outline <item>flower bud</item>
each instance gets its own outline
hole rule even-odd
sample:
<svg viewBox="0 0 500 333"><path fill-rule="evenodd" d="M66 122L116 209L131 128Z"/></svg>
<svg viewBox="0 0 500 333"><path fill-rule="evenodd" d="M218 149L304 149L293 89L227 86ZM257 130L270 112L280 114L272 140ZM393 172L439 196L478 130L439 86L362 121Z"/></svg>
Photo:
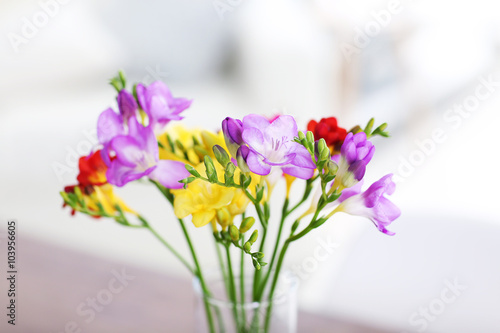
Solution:
<svg viewBox="0 0 500 333"><path fill-rule="evenodd" d="M242 121L228 117L223 120L222 125L222 130L224 137L226 145L231 155L231 156L235 157L238 149L243 143L242 134Z"/></svg>
<svg viewBox="0 0 500 333"><path fill-rule="evenodd" d="M232 241L235 242L239 240L240 234L238 229L235 225L231 225L229 228L229 233Z"/></svg>
<svg viewBox="0 0 500 333"><path fill-rule="evenodd" d="M251 243L249 244L252 244L256 242L258 237L258 230L254 230L254 231L251 236L249 240L247 241Z"/></svg>
<svg viewBox="0 0 500 333"><path fill-rule="evenodd" d="M327 168L330 175L336 175L339 167L338 166L334 161L330 160L329 160L326 165Z"/></svg>
<svg viewBox="0 0 500 333"><path fill-rule="evenodd" d="M241 233L245 233L251 229L255 222L255 218L253 217L246 217L242 222L240 226L239 231Z"/></svg>
<svg viewBox="0 0 500 333"><path fill-rule="evenodd" d="M214 183L218 181L217 173L215 167L211 158L209 157L211 156L206 155L204 158L204 162L206 169L206 173L207 177L210 181Z"/></svg>
<svg viewBox="0 0 500 333"><path fill-rule="evenodd" d="M245 242L244 246L244 250L246 253L250 253L251 249L251 245L252 245L251 243L247 241L248 242Z"/></svg>
<svg viewBox="0 0 500 333"><path fill-rule="evenodd" d="M330 151L327 145L325 140L323 138L316 142L315 147L316 148L315 151L317 154L318 160L321 161L325 161L329 159L330 159Z"/></svg>
<svg viewBox="0 0 500 333"><path fill-rule="evenodd" d="M250 172L250 170L246 162L246 160L248 156L250 151L248 147L244 145L243 145L237 150L236 154L236 158L238 166L240 169L242 173L246 173Z"/></svg>
<svg viewBox="0 0 500 333"><path fill-rule="evenodd" d="M264 258L264 253L262 252L257 252L253 254L253 257L257 259L261 259Z"/></svg>
<svg viewBox="0 0 500 333"><path fill-rule="evenodd" d="M213 148L213 150L216 160L225 168L230 161L230 160L229 156L224 148L219 145L214 145Z"/></svg>
<svg viewBox="0 0 500 333"><path fill-rule="evenodd" d="M201 177L201 176L197 170L195 168L188 164L186 164L185 167L188 172L195 177Z"/></svg>
<svg viewBox="0 0 500 333"><path fill-rule="evenodd" d="M217 210L216 216L217 220L217 222L221 225L223 229L226 229L228 225L230 225L232 222L232 217L228 209L224 207L224 208Z"/></svg>

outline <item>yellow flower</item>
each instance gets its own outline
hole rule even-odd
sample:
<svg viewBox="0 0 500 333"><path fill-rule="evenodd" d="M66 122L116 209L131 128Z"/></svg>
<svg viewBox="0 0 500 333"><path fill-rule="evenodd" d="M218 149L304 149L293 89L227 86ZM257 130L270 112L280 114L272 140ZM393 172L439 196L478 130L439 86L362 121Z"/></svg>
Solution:
<svg viewBox="0 0 500 333"><path fill-rule="evenodd" d="M72 215L76 211L82 211L80 212L90 211L93 215L97 217L101 211L100 205L107 216L116 216L119 211L115 208L118 206L122 211L137 215L137 213L126 205L123 200L114 194L113 186L109 184L105 184L100 186L94 185L83 186L79 185L71 186L66 187L64 192L61 192L66 204L71 204L71 200L68 199L70 195L75 195L85 204L85 208L78 203L72 207L73 209Z"/></svg>
<svg viewBox="0 0 500 333"><path fill-rule="evenodd" d="M250 201L242 190L234 187L227 187L207 182L203 180L198 179L187 185L187 189L171 190L175 196L174 203L174 212L177 217L182 219L192 214L192 222L197 227L201 227L216 219L224 229L232 223L234 216L241 214L245 211ZM220 182L224 182L224 169L218 163L214 163ZM205 178L205 167L202 162L195 169ZM255 176L252 182L253 186L259 181L259 177ZM239 171L235 171L235 179L239 179Z"/></svg>

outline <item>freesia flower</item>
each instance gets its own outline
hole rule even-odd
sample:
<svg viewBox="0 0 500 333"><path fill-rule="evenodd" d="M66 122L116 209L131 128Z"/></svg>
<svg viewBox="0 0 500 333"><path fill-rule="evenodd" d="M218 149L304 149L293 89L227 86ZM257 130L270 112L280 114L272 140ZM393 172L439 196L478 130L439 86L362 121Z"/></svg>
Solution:
<svg viewBox="0 0 500 333"><path fill-rule="evenodd" d="M373 156L375 151L375 146L369 141L368 141L364 132L361 132L356 134L348 133L341 148L341 152L340 157L335 156L331 159L339 158L339 166L331 191L337 189L341 191L345 188L351 187L361 180L364 176L367 164L369 163Z"/></svg>
<svg viewBox="0 0 500 333"><path fill-rule="evenodd" d="M337 120L335 117L331 117L327 118L323 118L318 122L314 120L310 121L307 126L307 130L313 132L315 140L325 139L327 146L330 147L331 153L340 148L340 145L344 140L346 138L347 132L344 128L338 127Z"/></svg>
<svg viewBox="0 0 500 333"><path fill-rule="evenodd" d="M374 183L363 193L356 193L357 191L344 190L343 195L339 198L340 204L331 214L338 212L344 212L353 215L366 217L370 219L380 231L388 235L394 235L395 233L388 230L385 228L401 215L401 210L383 195L391 195L395 190L395 184L392 180L392 174L388 174Z"/></svg>
<svg viewBox="0 0 500 333"><path fill-rule="evenodd" d="M102 185L107 183L106 175L107 167L102 158L100 149L92 153L88 156L84 156L80 157L79 162L79 173L77 177L78 184L85 186L92 185Z"/></svg>
<svg viewBox="0 0 500 333"><path fill-rule="evenodd" d="M67 186L63 189L65 193L75 193L75 188L78 187L81 193L84 202L87 209L94 212L100 212L99 204L103 208L104 212L109 215L115 215L117 211L116 206L120 207L122 211L137 214L132 210L118 197L114 194L112 186L107 183L106 173L108 168L102 159L100 150L92 153L88 156L84 156L79 159L79 173L77 177L78 185ZM71 213L72 215L76 214L74 208Z"/></svg>
<svg viewBox="0 0 500 333"><path fill-rule="evenodd" d="M159 153L158 144L155 136L150 126L144 127L138 123L137 118L130 118L128 125L129 131L128 135L120 135L113 138L109 144L109 153L114 153L116 157L110 160L109 168L106 175L110 183L120 187L131 181L136 180L144 176L149 176L149 178L157 181L167 188L175 189L183 186L179 181L189 176L189 174L185 168L184 163L171 160L159 160Z"/></svg>
<svg viewBox="0 0 500 333"><path fill-rule="evenodd" d="M272 167L280 167L284 173L303 179L308 179L312 177L316 166L306 148L293 140L298 134L297 125L293 117L286 115L279 116L271 122L265 117L258 115L247 115L242 122L241 135L242 141L237 156L244 159L250 171L259 175L268 175L271 171ZM226 140L237 145L239 137L239 122L226 118L226 130L223 129Z"/></svg>
<svg viewBox="0 0 500 333"><path fill-rule="evenodd" d="M239 147L243 144L243 140L242 136L243 126L241 120L228 117L223 120L222 125L222 130L224 137L226 145L230 154L234 157L236 157L237 151Z"/></svg>
<svg viewBox="0 0 500 333"><path fill-rule="evenodd" d="M115 207L119 206L122 211L137 215L137 213L126 205L123 200L114 194L112 185L108 184L103 184L105 185L97 186L87 185L89 186L79 185L69 186L65 187L64 192L69 193L75 193L75 188L79 187L84 202L87 209L92 212L100 212L100 208L101 206L105 214L112 216L116 215L118 211ZM75 211L73 208L70 214L75 215ZM83 209L83 207L77 208L78 210ZM98 218L101 216L92 216ZM62 206L66 206L66 202L65 204Z"/></svg>
<svg viewBox="0 0 500 333"><path fill-rule="evenodd" d="M170 121L183 119L180 113L191 106L192 101L184 98L174 98L168 87L162 81L156 81L146 87L142 84L137 84L136 91L138 100L141 107L148 116L149 122L156 134L161 133L165 127Z"/></svg>
<svg viewBox="0 0 500 333"><path fill-rule="evenodd" d="M184 218L192 214L192 223L197 227L201 227L215 220L219 211L225 215L230 214L229 218L231 221L234 216L241 214L245 211L250 201L241 189L221 186L198 179L188 184L187 188L171 191L175 195L174 204L174 213L179 218ZM220 181L223 181L224 170L218 163L214 164ZM205 168L204 164L200 163L195 169L203 176L206 177ZM239 177L239 172L236 170L235 178ZM253 184L260 179L252 179ZM227 227L227 221L223 222ZM254 185L249 188L254 188Z"/></svg>

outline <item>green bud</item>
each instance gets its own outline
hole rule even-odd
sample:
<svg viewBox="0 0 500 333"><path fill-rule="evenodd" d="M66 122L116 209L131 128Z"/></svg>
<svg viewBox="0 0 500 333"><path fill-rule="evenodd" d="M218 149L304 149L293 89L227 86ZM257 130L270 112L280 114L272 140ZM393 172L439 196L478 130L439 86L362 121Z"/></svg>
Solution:
<svg viewBox="0 0 500 333"><path fill-rule="evenodd" d="M296 230L298 227L300 223L300 220L296 220L293 224L291 228L291 233L293 234Z"/></svg>
<svg viewBox="0 0 500 333"><path fill-rule="evenodd" d="M363 131L362 130L360 126L356 125L356 126L352 128L349 132L353 132L351 133L356 134L358 133Z"/></svg>
<svg viewBox="0 0 500 333"><path fill-rule="evenodd" d="M253 264L256 270L260 270L261 269L261 265L260 264L257 260L253 260Z"/></svg>
<svg viewBox="0 0 500 333"><path fill-rule="evenodd" d="M300 141L302 141L306 138L303 132L301 131L298 132L298 137Z"/></svg>
<svg viewBox="0 0 500 333"><path fill-rule="evenodd" d="M256 196L256 201L259 202L262 200L264 192L264 187L262 186L258 186Z"/></svg>
<svg viewBox="0 0 500 333"><path fill-rule="evenodd" d="M250 253L251 249L251 245L252 245L251 243L247 241L248 242L245 242L244 246L244 250L246 253Z"/></svg>
<svg viewBox="0 0 500 333"><path fill-rule="evenodd" d="M328 173L331 175L336 175L339 167L338 166L334 161L330 160L329 160L326 165L327 169L328 169Z"/></svg>
<svg viewBox="0 0 500 333"><path fill-rule="evenodd" d="M372 129L374 125L375 119L373 118L371 118L366 126L364 130L364 132L368 135L372 133Z"/></svg>
<svg viewBox="0 0 500 333"><path fill-rule="evenodd" d="M231 161L229 156L224 148L219 145L214 145L212 149L213 149L214 154L217 161L225 168L230 161Z"/></svg>
<svg viewBox="0 0 500 333"><path fill-rule="evenodd" d="M258 237L258 230L254 230L248 241L248 243L249 241L251 245L252 244L256 242Z"/></svg>
<svg viewBox="0 0 500 333"><path fill-rule="evenodd" d="M261 259L264 258L264 253L262 252L256 252L252 254L253 257L257 259Z"/></svg>
<svg viewBox="0 0 500 333"><path fill-rule="evenodd" d="M121 69L118 73L118 76L122 85L123 89L126 87L126 80L124 72Z"/></svg>
<svg viewBox="0 0 500 333"><path fill-rule="evenodd" d="M239 232L243 234L250 230L252 226L253 226L255 222L255 218L253 217L246 217L242 222L239 229Z"/></svg>
<svg viewBox="0 0 500 333"><path fill-rule="evenodd" d="M195 177L201 177L201 176L197 170L192 166L188 164L185 164L185 167L188 172Z"/></svg>
<svg viewBox="0 0 500 333"><path fill-rule="evenodd" d="M327 145L325 140L322 137L318 142L318 154L319 160L324 161L329 160L330 158L330 151Z"/></svg>
<svg viewBox="0 0 500 333"><path fill-rule="evenodd" d="M232 217L228 209L224 207L218 210L217 209L216 215L217 221L224 229L232 223Z"/></svg>
<svg viewBox="0 0 500 333"><path fill-rule="evenodd" d="M204 157L204 162L207 176L210 182L215 183L218 181L217 173L214 165L212 160L210 156L206 155Z"/></svg>
<svg viewBox="0 0 500 333"><path fill-rule="evenodd" d="M240 236L238 228L234 225L231 225L229 228L229 233L232 241L234 242L238 241Z"/></svg>
<svg viewBox="0 0 500 333"><path fill-rule="evenodd" d="M306 138L308 142L312 142L316 141L314 139L314 134L310 131L308 131L306 135Z"/></svg>
<svg viewBox="0 0 500 333"><path fill-rule="evenodd" d="M226 166L224 176L226 185L230 185L234 184L234 173L236 169L236 166L231 162L229 162Z"/></svg>

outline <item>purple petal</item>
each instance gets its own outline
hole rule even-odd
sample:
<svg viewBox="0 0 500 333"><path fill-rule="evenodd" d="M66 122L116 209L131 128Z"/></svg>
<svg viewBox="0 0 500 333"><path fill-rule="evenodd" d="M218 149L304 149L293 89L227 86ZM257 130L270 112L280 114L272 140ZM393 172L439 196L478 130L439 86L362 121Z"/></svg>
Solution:
<svg viewBox="0 0 500 333"><path fill-rule="evenodd" d="M268 119L262 116L254 114L251 114L244 117L242 122L243 124L243 130L244 130L248 128L257 128L261 131L265 131L265 130L269 125L270 127L270 123Z"/></svg>
<svg viewBox="0 0 500 333"><path fill-rule="evenodd" d="M117 96L117 100L119 108L120 113L125 121L128 121L129 118L134 117L135 117L138 106L135 99L133 95L125 90L121 90Z"/></svg>
<svg viewBox="0 0 500 333"><path fill-rule="evenodd" d="M250 150L248 154L246 162L250 170L254 173L264 176L269 174L271 170L271 166L267 164L264 163L261 159L261 157L254 152Z"/></svg>
<svg viewBox="0 0 500 333"><path fill-rule="evenodd" d="M314 174L314 169L300 167L292 165L286 167L282 167L283 172L289 175L302 179L310 179Z"/></svg>
<svg viewBox="0 0 500 333"><path fill-rule="evenodd" d="M135 118L130 118L128 123L129 129L129 136L134 138L146 155L153 156L156 162L158 160L159 152L158 143L155 136L151 126L145 127L138 123L137 119Z"/></svg>
<svg viewBox="0 0 500 333"><path fill-rule="evenodd" d="M362 160L358 160L349 166L348 171L352 173L357 181L361 180L364 176L366 171L366 163Z"/></svg>
<svg viewBox="0 0 500 333"><path fill-rule="evenodd" d="M222 129L226 145L232 157L236 156L237 151L239 147L243 144L242 131L242 121L228 117L223 120L222 125Z"/></svg>
<svg viewBox="0 0 500 333"><path fill-rule="evenodd" d="M172 189L179 189L183 187L183 184L178 182L181 180L186 178L190 176L190 173L186 169L184 163L176 161L170 160L160 160L157 165L157 167L153 170L149 176L149 178L157 181L161 184L167 188Z"/></svg>
<svg viewBox="0 0 500 333"><path fill-rule="evenodd" d="M114 160L109 168L106 173L106 176L109 183L120 187L123 186L129 182L139 179L147 175L152 172L155 166L151 167L144 171L140 171L121 163L119 160Z"/></svg>
<svg viewBox="0 0 500 333"><path fill-rule="evenodd" d="M311 169L315 169L316 167L315 163L314 163L310 154L306 148L301 145L297 143L296 144L297 146L295 152L295 157L291 163L292 164L299 167L307 168Z"/></svg>
<svg viewBox="0 0 500 333"><path fill-rule="evenodd" d="M251 127L250 128L244 129L242 133L242 137L245 143L247 143L251 149L257 152L261 153L266 150L265 149L264 137L262 133L259 129Z"/></svg>
<svg viewBox="0 0 500 333"><path fill-rule="evenodd" d="M392 174L388 174L372 184L363 194L365 202L365 206L369 208L374 207L385 193L390 194L394 193L395 189L395 184L392 180Z"/></svg>
<svg viewBox="0 0 500 333"><path fill-rule="evenodd" d="M358 134L353 135L353 139L352 139L354 143L358 146L358 144L365 142L367 139L366 133L362 132L356 133Z"/></svg>
<svg viewBox="0 0 500 333"><path fill-rule="evenodd" d="M108 110L103 111L100 115L98 119L97 128L97 133L100 144L105 144L107 143L116 136L125 134L125 129L123 123L123 119L120 115L116 113L110 108L106 109Z"/></svg>
<svg viewBox="0 0 500 333"><path fill-rule="evenodd" d="M140 163L143 158L144 154L139 143L133 138L129 136L118 136L113 139L110 143L111 149L116 153L116 157L120 163L129 167L133 168Z"/></svg>
<svg viewBox="0 0 500 333"><path fill-rule="evenodd" d="M144 110L148 108L147 104L146 87L141 83L139 83L136 87L136 92L137 98L142 109Z"/></svg>
<svg viewBox="0 0 500 333"><path fill-rule="evenodd" d="M272 139L278 138L282 141L291 141L298 134L297 125L295 119L291 116L287 115L283 115L278 117L263 131L267 141L272 141Z"/></svg>
<svg viewBox="0 0 500 333"><path fill-rule="evenodd" d="M361 181L349 188L344 189L341 194L341 195L338 200L340 201L338 202L342 202L351 197L355 195L357 195L362 192L361 191L363 183L363 181Z"/></svg>

